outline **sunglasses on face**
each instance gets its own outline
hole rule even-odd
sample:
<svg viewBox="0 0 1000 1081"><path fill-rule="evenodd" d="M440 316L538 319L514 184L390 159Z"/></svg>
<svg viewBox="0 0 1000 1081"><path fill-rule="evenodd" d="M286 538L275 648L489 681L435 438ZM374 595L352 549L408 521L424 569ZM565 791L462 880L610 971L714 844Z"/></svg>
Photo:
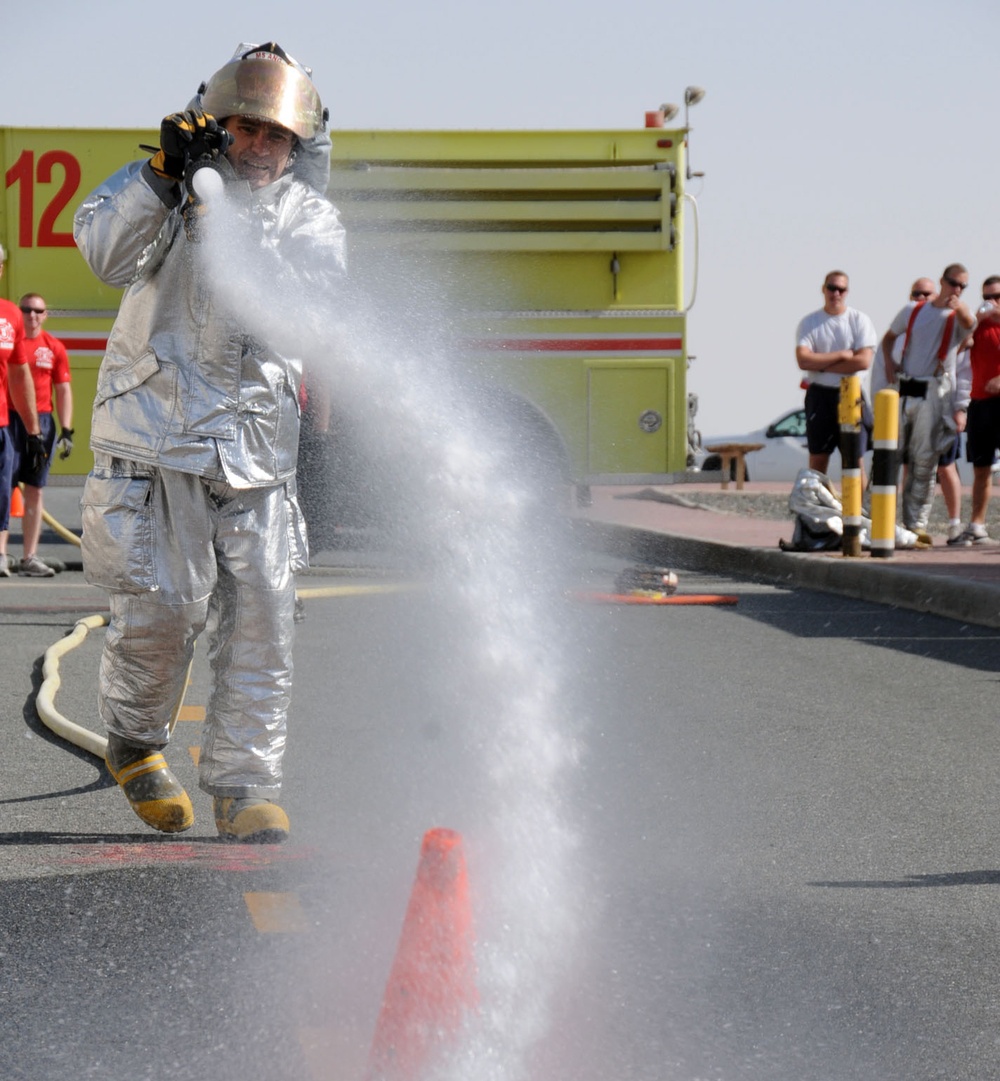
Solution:
<svg viewBox="0 0 1000 1081"><path fill-rule="evenodd" d="M1000 293L988 294L983 293L982 298L985 301L1000 301Z"/></svg>
<svg viewBox="0 0 1000 1081"><path fill-rule="evenodd" d="M929 291L912 291L911 294L911 299L920 299L929 297L933 294Z"/></svg>
<svg viewBox="0 0 1000 1081"><path fill-rule="evenodd" d="M46 310L45 308L38 308L27 306L22 306L20 309L23 314L45 314Z"/></svg>
<svg viewBox="0 0 1000 1081"><path fill-rule="evenodd" d="M967 287L969 283L963 283L949 277L945 277L944 280L948 285L961 291L964 291Z"/></svg>
<svg viewBox="0 0 1000 1081"><path fill-rule="evenodd" d="M831 284L826 284L825 288L829 293L845 294L849 288Z"/></svg>

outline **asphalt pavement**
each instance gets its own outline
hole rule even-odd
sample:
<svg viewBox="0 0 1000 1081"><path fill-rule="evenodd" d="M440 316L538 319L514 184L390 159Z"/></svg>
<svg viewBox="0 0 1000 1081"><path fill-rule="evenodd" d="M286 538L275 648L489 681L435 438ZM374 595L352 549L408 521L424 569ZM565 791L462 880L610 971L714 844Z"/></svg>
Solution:
<svg viewBox="0 0 1000 1081"><path fill-rule="evenodd" d="M791 540L793 521L754 516L740 500L759 491L782 492L786 486L752 482L741 492L730 486L726 496L732 511L698 503L699 493L720 493L720 484L626 485L592 487L590 505L571 508L574 525L586 547L643 564L668 566L679 573L681 593L685 592L685 570L813 590L935 615L985 627L1000 627L1000 547L950 548L939 535L931 548L894 552L891 558L847 557L838 552L803 553L782 551L780 540ZM17 649L21 637L10 630L33 620L52 625L54 644L77 619L107 612L105 594L85 583L79 546L72 541L81 534L81 481L53 484L46 489L45 508L53 521L44 526L38 555L60 570L53 578L0 578L0 623L8 627L8 649ZM349 536L341 547L315 553L315 574L363 574L378 576L378 552ZM92 715L97 671L74 684L72 695L84 716ZM18 519L12 519L8 552L19 557L22 543ZM311 585L307 576L302 577L300 589Z"/></svg>
<svg viewBox="0 0 1000 1081"><path fill-rule="evenodd" d="M883 560L779 551L793 523L700 508L696 486L593 488L591 505L571 511L582 535L595 550L679 569L680 591L705 591L705 574L766 581L895 605L860 625L855 603L741 584L740 607L661 609L686 620L650 619L605 606L585 606L587 626L608 651L602 665L588 660L572 690L600 721L586 774L587 882L608 911L587 964L584 1001L559 1019L566 1033L599 1031L579 1045L598 1060L542 1076L608 1077L612 1053L623 1063L621 1077L990 1077L995 1048L989 889L999 880L993 851L995 727L981 704L993 685L995 634L899 613L912 608L996 627L1000 554L936 546ZM400 592L385 606L376 580L342 593L335 620L317 603L296 650L303 674L296 708L303 723L290 754L288 796L296 836L274 853L216 844L204 796L191 837L164 840L140 828L99 764L84 753L56 754L33 714L41 648L60 641L76 619L106 610L104 595L84 582L78 548L47 527L39 554L68 568L50 579L0 579L7 679L0 685L4 842L0 847L0 907L9 914L0 952L7 978L0 1074L14 1078L359 1077L412 877L419 830L443 821L463 828L481 802L481 779L451 742L473 725L472 747L490 716L484 700L451 716L420 682L439 669L418 592ZM63 659L59 709L95 730L98 633ZM360 548L320 552L303 591L331 574L378 570L377 554ZM197 673L171 763L193 792L195 760L180 753L207 687ZM48 489L46 507L65 532L80 533L79 484ZM280 933L251 926L241 908L263 900L284 905ZM753 678L788 648L783 664L809 668L817 682ZM308 1038L338 1049L308 1073L301 1065ZM259 972L294 990L256 1001ZM879 723L842 701L871 701L881 692ZM686 678L699 667L731 674L712 683ZM609 588L618 559L594 561ZM128 944L142 941L144 967L132 964ZM20 531L15 521L9 551L20 554Z"/></svg>

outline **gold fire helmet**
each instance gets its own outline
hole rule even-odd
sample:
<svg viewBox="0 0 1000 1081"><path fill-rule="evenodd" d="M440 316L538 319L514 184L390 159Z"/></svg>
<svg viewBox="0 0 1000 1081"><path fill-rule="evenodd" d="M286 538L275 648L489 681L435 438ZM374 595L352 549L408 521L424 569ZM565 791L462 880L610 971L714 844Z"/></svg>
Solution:
<svg viewBox="0 0 1000 1081"><path fill-rule="evenodd" d="M306 69L297 64L277 43L271 42L257 46L241 46L234 58L211 77L201 90L203 111L220 120L236 115L251 117L275 123L289 130L301 139L310 139L323 129L326 117L319 95Z"/></svg>

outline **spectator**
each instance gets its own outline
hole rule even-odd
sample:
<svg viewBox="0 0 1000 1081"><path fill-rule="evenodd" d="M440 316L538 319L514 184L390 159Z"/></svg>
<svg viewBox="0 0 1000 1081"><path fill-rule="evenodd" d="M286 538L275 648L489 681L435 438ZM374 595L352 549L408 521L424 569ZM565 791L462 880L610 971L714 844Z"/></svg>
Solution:
<svg viewBox="0 0 1000 1081"><path fill-rule="evenodd" d="M199 256L202 205L188 199L192 162L212 164L223 184L239 194L231 202L260 266L239 271L311 297L329 296L343 276L344 233L336 211L324 196L331 162L325 111L307 70L273 43L239 46L236 55L205 84L188 110L163 119L158 151L151 160L131 162L91 193L76 213L75 236L82 253L101 280L126 289L98 377L91 438L96 460L83 495L83 559L87 580L110 591L111 616L99 678L99 707L108 732L107 764L136 814L155 829L172 834L192 826L191 800L160 753L169 738L171 714L182 693L195 641L213 615L208 653L214 676L199 761L200 788L212 795L216 827L222 839L274 843L288 837L289 819L278 803L291 688L295 574L308 560L294 489L301 364L246 331Z"/></svg>
<svg viewBox="0 0 1000 1081"><path fill-rule="evenodd" d="M963 531L961 520L962 487L956 462L961 448L961 435L957 432L950 446L938 459L937 478L942 494L949 520L948 529L948 544L954 544ZM880 342L871 371L871 396L873 401L876 393L887 386L886 370ZM931 278L923 277L916 280L911 287L910 300L916 302L931 300L937 295L937 287ZM902 343L897 340L893 360L899 362Z"/></svg>
<svg viewBox="0 0 1000 1081"><path fill-rule="evenodd" d="M24 512L22 520L23 554L18 574L33 577L52 577L55 572L38 557L37 550L42 528L43 490L47 482L53 452L56 447L56 428L53 413L53 395L55 400L55 410L61 430L58 441L60 457L64 459L71 453L73 445L72 413L73 409L68 353L62 343L43 329L48 314L45 300L39 293L28 293L23 296L19 303L25 326L25 343L34 384L39 425L45 452L45 458L38 472L30 473L22 463L27 443L27 432L17 411L10 414L10 428L17 454L13 482L24 484Z"/></svg>
<svg viewBox="0 0 1000 1081"><path fill-rule="evenodd" d="M968 361L958 364L959 348L976 321L960 298L968 283L968 271L956 262L944 270L936 298L908 303L896 316L881 342L886 380L893 385L898 381L900 397L900 449L907 468L903 491L903 525L917 535L920 545L933 543L926 529L933 498L932 482L940 455L950 449L956 434L964 431L969 395ZM894 361L894 346L898 338L904 337L900 361Z"/></svg>
<svg viewBox="0 0 1000 1081"><path fill-rule="evenodd" d="M972 463L974 472L971 516L968 525L954 544L963 547L994 545L995 541L987 535L986 518L992 480L992 467L1000 442L1000 276L995 275L985 278L982 289L982 306L979 311L970 352L971 374L971 399L969 403L966 433L968 460Z"/></svg>
<svg viewBox="0 0 1000 1081"><path fill-rule="evenodd" d="M824 307L802 318L797 331L796 359L808 382L805 396L806 430L810 468L826 475L831 453L839 447L840 426L838 413L841 377L865 372L870 366L877 339L873 323L864 313L847 306L848 275L836 270L828 273L823 283ZM867 448L867 431L862 425L860 454L864 455Z"/></svg>
<svg viewBox="0 0 1000 1081"><path fill-rule="evenodd" d="M30 467L38 468L44 456L44 448L40 437L33 384L24 343L25 337L23 320L20 310L8 300L0 298L0 577L10 577L10 562L7 552L15 449L9 427L9 402L17 409L24 421L28 433L25 445L24 462ZM0 276L2 276L6 261L6 250L0 244Z"/></svg>

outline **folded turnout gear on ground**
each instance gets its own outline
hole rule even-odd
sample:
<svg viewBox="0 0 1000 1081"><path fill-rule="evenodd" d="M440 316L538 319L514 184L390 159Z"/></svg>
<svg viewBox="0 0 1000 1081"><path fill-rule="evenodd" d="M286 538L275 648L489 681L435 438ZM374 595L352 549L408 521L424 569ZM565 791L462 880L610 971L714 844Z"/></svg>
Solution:
<svg viewBox="0 0 1000 1081"><path fill-rule="evenodd" d="M818 471L807 468L799 471L789 497L788 510L796 518L791 542L780 541L779 546L786 551L816 551L835 550L841 547L843 534L842 505L837 497L827 476Z"/></svg>
<svg viewBox="0 0 1000 1081"><path fill-rule="evenodd" d="M842 544L843 530L842 505L835 493L828 477L818 471L806 468L798 473L789 497L789 511L796 518L791 542L779 540L779 547L784 551L823 551L839 549ZM916 534L900 526L895 527L895 547L899 549L914 548L917 542ZM861 535L862 549L870 549L871 520L863 516Z"/></svg>

